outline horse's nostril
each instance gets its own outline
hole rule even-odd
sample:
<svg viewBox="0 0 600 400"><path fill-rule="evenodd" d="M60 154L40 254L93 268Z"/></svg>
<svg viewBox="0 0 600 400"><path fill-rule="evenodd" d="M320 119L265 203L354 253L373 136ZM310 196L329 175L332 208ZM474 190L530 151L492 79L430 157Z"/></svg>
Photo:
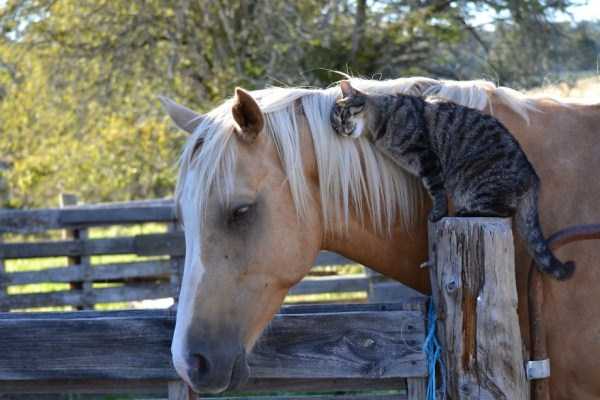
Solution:
<svg viewBox="0 0 600 400"><path fill-rule="evenodd" d="M196 367L199 377L202 377L208 374L210 366L207 358L200 354L197 354L194 356L196 360Z"/></svg>

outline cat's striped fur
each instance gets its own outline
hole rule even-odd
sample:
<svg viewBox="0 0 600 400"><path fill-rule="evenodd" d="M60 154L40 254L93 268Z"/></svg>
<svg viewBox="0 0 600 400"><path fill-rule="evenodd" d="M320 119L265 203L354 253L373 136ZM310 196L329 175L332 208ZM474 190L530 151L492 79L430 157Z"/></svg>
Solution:
<svg viewBox="0 0 600 400"><path fill-rule="evenodd" d="M540 181L534 169L517 141L499 120L480 111L448 102L407 95L367 95L351 87L349 81L342 81L341 88L344 97L336 102L331 114L332 127L340 135L358 137L364 134L372 140L377 148L406 170L420 177L433 202L429 220L436 221L448 214L448 195L452 200L457 216L484 216L503 217L514 216L518 232L526 241L529 252L541 270L559 279L567 279L574 271L574 262L562 263L552 254L542 233L538 216L538 196Z"/></svg>

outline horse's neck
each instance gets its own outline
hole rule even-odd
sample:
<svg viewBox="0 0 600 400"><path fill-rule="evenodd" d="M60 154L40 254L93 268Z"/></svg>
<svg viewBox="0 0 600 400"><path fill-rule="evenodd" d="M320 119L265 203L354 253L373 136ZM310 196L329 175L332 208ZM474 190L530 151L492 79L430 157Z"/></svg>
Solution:
<svg viewBox="0 0 600 400"><path fill-rule="evenodd" d="M428 294L430 290L428 271L419 267L427 258L427 224L421 224L415 227L409 232L402 229L396 229L390 237L374 233L373 229L368 227L369 224L360 224L356 219L352 219L345 233L332 234L326 237L324 243L324 248L333 251L367 266L386 276L393 278L414 289ZM418 219L426 222L426 216Z"/></svg>
<svg viewBox="0 0 600 400"><path fill-rule="evenodd" d="M348 258L370 267L380 273L395 279L416 290L426 293L430 291L429 279L427 271L419 266L427 259L427 222L426 211L427 207L422 207L415 221L422 221L408 231L401 228L395 229L391 236L377 234L373 228L368 215L363 219L364 224L360 223L355 213L351 212L349 223L345 231L324 235L322 249L336 252ZM301 137L302 158L304 163L305 174L311 184L311 198L316 199L320 198L316 156L308 122L300 104L297 109L297 120ZM396 226L400 227L405 225L399 222Z"/></svg>

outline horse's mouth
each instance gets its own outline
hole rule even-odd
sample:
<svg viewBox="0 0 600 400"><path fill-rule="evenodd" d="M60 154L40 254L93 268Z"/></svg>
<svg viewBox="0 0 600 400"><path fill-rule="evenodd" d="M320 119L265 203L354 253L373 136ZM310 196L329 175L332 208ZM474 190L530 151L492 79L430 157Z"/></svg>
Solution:
<svg viewBox="0 0 600 400"><path fill-rule="evenodd" d="M237 358L234 364L232 369L230 381L227 390L233 390L238 388L248 380L249 374L249 367L246 361L246 355L243 351Z"/></svg>

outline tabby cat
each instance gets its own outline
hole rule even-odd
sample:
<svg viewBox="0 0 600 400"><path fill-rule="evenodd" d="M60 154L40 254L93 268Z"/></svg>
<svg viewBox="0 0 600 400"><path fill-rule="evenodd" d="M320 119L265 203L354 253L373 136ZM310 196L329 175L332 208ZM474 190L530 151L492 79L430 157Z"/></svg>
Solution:
<svg viewBox="0 0 600 400"><path fill-rule="evenodd" d="M542 233L538 217L538 196L540 181L534 169L517 141L498 119L479 111L450 102L407 95L367 95L352 87L349 81L341 81L342 98L336 101L331 113L331 124L337 134L354 138L364 135L381 151L398 165L421 179L434 203L428 219L435 222L448 214L447 194L452 200L457 216L467 217L476 216L501 217L515 216L515 224L520 235L526 240L528 250L540 269L563 281L571 276L575 267L573 262L561 263L551 252Z"/></svg>

